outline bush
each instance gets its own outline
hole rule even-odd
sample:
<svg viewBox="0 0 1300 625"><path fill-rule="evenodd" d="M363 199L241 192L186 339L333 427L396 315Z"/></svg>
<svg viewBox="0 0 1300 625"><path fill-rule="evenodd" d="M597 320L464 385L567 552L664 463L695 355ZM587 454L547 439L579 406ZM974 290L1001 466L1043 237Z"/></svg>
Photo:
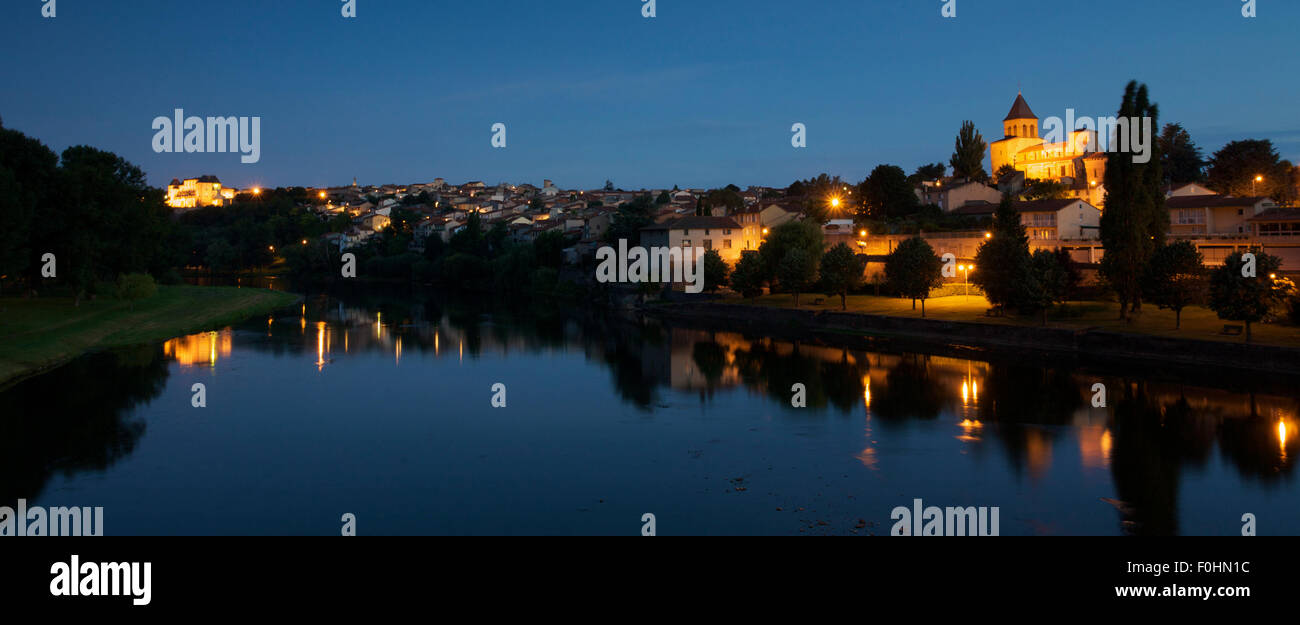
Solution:
<svg viewBox="0 0 1300 625"><path fill-rule="evenodd" d="M116 285L116 299L133 302L131 306L133 311L135 301L152 298L157 292L157 286L152 276L140 273L120 275Z"/></svg>

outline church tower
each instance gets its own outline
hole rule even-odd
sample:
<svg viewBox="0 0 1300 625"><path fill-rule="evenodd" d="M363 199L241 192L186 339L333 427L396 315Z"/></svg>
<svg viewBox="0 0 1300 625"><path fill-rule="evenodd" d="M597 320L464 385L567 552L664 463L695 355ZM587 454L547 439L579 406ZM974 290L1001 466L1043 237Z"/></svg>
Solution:
<svg viewBox="0 0 1300 625"><path fill-rule="evenodd" d="M1030 138L1038 138L1038 118L1029 107L1022 94L1018 95L1009 113L1004 119L1005 137Z"/></svg>
<svg viewBox="0 0 1300 625"><path fill-rule="evenodd" d="M1042 144L1043 140L1039 136L1039 120L1030 108L1022 94L1018 94L1009 112L1003 121L1004 131L1004 139L990 144L991 162L994 174L1005 165L1016 166L1016 156L1022 149Z"/></svg>

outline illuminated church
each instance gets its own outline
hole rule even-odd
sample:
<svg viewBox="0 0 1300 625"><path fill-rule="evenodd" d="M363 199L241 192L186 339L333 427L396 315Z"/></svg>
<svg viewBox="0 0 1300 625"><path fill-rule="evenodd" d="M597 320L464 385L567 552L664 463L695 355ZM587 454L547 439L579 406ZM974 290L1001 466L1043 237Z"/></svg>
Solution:
<svg viewBox="0 0 1300 625"><path fill-rule="evenodd" d="M1088 152L1090 145L1096 151L1096 130L1069 130L1063 142L1047 143L1039 135L1039 119L1032 111L1022 95L1018 95L1004 122L1004 138L990 145L992 170L996 173L1005 165L1010 165L1027 179L1056 181L1066 185L1068 197L1084 200L1099 208L1103 206L1105 196L1103 184L1107 155L1098 151Z"/></svg>

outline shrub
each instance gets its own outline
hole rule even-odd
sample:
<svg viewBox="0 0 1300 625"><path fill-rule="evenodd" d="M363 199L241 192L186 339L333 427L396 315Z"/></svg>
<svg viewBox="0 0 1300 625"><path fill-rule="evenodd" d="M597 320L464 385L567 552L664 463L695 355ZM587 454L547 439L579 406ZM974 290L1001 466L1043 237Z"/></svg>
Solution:
<svg viewBox="0 0 1300 625"><path fill-rule="evenodd" d="M140 273L120 275L116 285L116 297L121 300L129 301L133 311L135 301L151 298L157 294L157 286L152 276Z"/></svg>

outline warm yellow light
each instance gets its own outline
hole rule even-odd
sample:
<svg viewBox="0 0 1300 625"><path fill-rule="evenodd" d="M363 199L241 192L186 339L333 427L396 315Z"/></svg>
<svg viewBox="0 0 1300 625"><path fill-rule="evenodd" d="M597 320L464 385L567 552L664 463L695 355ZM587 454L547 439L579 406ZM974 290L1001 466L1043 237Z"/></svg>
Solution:
<svg viewBox="0 0 1300 625"><path fill-rule="evenodd" d="M275 250L275 246L273 245L269 245L271 246L268 246L269 251L274 252Z"/></svg>
<svg viewBox="0 0 1300 625"><path fill-rule="evenodd" d="M831 202L831 206L835 208L838 208L840 204L840 199L838 198L832 198Z"/></svg>
<svg viewBox="0 0 1300 625"><path fill-rule="evenodd" d="M319 193L319 197L322 199L323 199L327 196L326 192L322 191Z"/></svg>
<svg viewBox="0 0 1300 625"><path fill-rule="evenodd" d="M990 232L986 232L984 236L985 236L986 239L990 239L992 235L991 234Z"/></svg>
<svg viewBox="0 0 1300 625"><path fill-rule="evenodd" d="M766 235L769 233L769 229L767 228L763 228L762 233L762 234Z"/></svg>
<svg viewBox="0 0 1300 625"><path fill-rule="evenodd" d="M1274 273L1272 273L1269 275L1270 279L1275 279L1277 278L1277 275Z"/></svg>
<svg viewBox="0 0 1300 625"><path fill-rule="evenodd" d="M1257 182L1261 182L1264 180L1263 179L1262 175L1258 175L1255 177L1255 181Z"/></svg>
<svg viewBox="0 0 1300 625"><path fill-rule="evenodd" d="M304 239L301 241L302 245L307 245L308 242L307 239Z"/></svg>
<svg viewBox="0 0 1300 625"><path fill-rule="evenodd" d="M860 235L861 237L865 237L867 236L867 232L865 229L860 231Z"/></svg>
<svg viewBox="0 0 1300 625"><path fill-rule="evenodd" d="M1285 421L1279 419L1278 428L1278 432L1280 447L1284 457L1286 452L1287 428Z"/></svg>
<svg viewBox="0 0 1300 625"><path fill-rule="evenodd" d="M260 195L262 191L261 188L254 188L253 190L253 194L256 195Z"/></svg>

